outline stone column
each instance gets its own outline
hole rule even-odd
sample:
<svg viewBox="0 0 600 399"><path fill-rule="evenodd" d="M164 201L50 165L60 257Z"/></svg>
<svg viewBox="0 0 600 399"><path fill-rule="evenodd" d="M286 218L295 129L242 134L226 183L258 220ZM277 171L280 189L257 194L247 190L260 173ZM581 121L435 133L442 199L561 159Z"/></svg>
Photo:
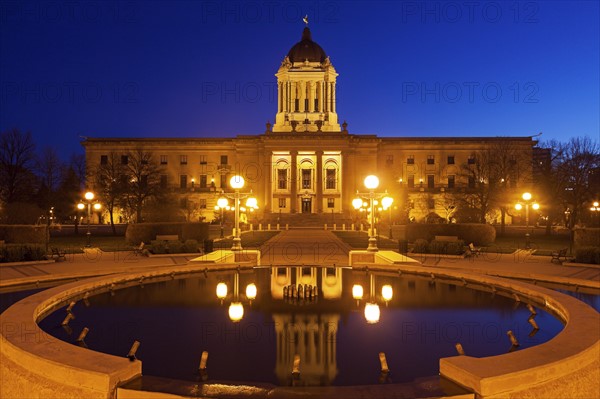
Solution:
<svg viewBox="0 0 600 399"><path fill-rule="evenodd" d="M309 107L308 108L308 112L312 112L311 113L315 111L314 106L315 98L316 86L315 82L311 81L310 81L306 84L308 85L309 95L309 99L308 103Z"/></svg>
<svg viewBox="0 0 600 399"><path fill-rule="evenodd" d="M328 112L329 110L329 102L328 95L329 97L329 92L328 88L329 82L324 82L323 85L324 93L323 100L324 112Z"/></svg>
<svg viewBox="0 0 600 399"><path fill-rule="evenodd" d="M336 88L335 83L336 82L332 83L332 112L335 113L336 111Z"/></svg>
<svg viewBox="0 0 600 399"><path fill-rule="evenodd" d="M322 213L323 209L323 164L322 160L323 156L323 151L319 150L316 153L317 162L316 163L316 191L317 213Z"/></svg>
<svg viewBox="0 0 600 399"><path fill-rule="evenodd" d="M277 112L280 113L282 112L283 92L284 83L279 81L278 86L277 108Z"/></svg>
<svg viewBox="0 0 600 399"><path fill-rule="evenodd" d="M291 189L290 210L291 213L296 213L297 195L297 151L290 151L291 159Z"/></svg>
<svg viewBox="0 0 600 399"><path fill-rule="evenodd" d="M299 112L305 112L305 101L304 101L306 97L306 83L304 82L299 82Z"/></svg>

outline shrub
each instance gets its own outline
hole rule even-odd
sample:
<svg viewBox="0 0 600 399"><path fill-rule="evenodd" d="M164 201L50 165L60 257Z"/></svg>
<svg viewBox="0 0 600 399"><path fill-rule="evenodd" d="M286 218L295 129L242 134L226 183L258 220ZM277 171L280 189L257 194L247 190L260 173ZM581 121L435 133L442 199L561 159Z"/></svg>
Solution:
<svg viewBox="0 0 600 399"><path fill-rule="evenodd" d="M177 235L182 240L194 239L200 242L208 237L208 223L189 223L167 222L158 222L156 223L144 223L128 224L125 236L128 243L132 245L136 245L143 241L148 243L155 239L157 235Z"/></svg>
<svg viewBox="0 0 600 399"><path fill-rule="evenodd" d="M576 247L600 247L600 228L578 228L574 230L574 243Z"/></svg>
<svg viewBox="0 0 600 399"><path fill-rule="evenodd" d="M199 245L197 240L187 239L183 245L183 252L188 253L194 253L198 252Z"/></svg>
<svg viewBox="0 0 600 399"><path fill-rule="evenodd" d="M45 225L0 225L0 240L4 240L8 243L25 243L42 244L46 242L47 234L47 230Z"/></svg>
<svg viewBox="0 0 600 399"><path fill-rule="evenodd" d="M600 264L600 247L582 247L577 249L575 255L575 261L579 263Z"/></svg>
<svg viewBox="0 0 600 399"><path fill-rule="evenodd" d="M159 240L152 240L151 242L150 251L154 254L166 254L167 252L167 246L165 241Z"/></svg>
<svg viewBox="0 0 600 399"><path fill-rule="evenodd" d="M43 246L39 245L7 244L7 245L0 246L0 262L6 263L11 262L31 261L44 260L46 257L46 252Z"/></svg>
<svg viewBox="0 0 600 399"><path fill-rule="evenodd" d="M413 252L418 253L427 253L428 251L428 244L427 240L423 239L416 239L414 243Z"/></svg>
<svg viewBox="0 0 600 399"><path fill-rule="evenodd" d="M183 243L179 241L168 241L167 244L167 252L172 254L181 253L183 252Z"/></svg>
<svg viewBox="0 0 600 399"><path fill-rule="evenodd" d="M406 226L406 236L409 241L414 241L418 239L433 240L436 235L456 236L465 242L477 245L488 245L494 243L496 236L496 232L493 226L485 224L468 223L462 224L410 224Z"/></svg>

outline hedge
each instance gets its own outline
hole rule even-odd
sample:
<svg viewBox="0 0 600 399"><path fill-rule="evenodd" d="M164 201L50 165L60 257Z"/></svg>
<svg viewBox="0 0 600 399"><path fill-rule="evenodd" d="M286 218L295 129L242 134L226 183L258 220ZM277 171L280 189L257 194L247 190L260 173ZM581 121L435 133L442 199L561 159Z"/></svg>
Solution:
<svg viewBox="0 0 600 399"><path fill-rule="evenodd" d="M154 223L144 223L128 224L125 236L127 242L132 245L137 245L141 242L150 243L155 240L157 235L177 235L181 241L194 240L201 242L208 238L208 223L166 222L158 222Z"/></svg>
<svg viewBox="0 0 600 399"><path fill-rule="evenodd" d="M47 227L44 225L0 225L0 239L8 243L18 243L41 244L47 243Z"/></svg>
<svg viewBox="0 0 600 399"><path fill-rule="evenodd" d="M583 247L600 247L600 228L575 228L574 231L574 243L576 248Z"/></svg>
<svg viewBox="0 0 600 399"><path fill-rule="evenodd" d="M45 247L41 245L8 244L0 246L0 263L30 261L42 260L46 259L46 254Z"/></svg>
<svg viewBox="0 0 600 399"><path fill-rule="evenodd" d="M151 241L150 250L153 254L166 254L189 253L197 253L199 248L198 241L196 240L187 240L183 243L179 241L168 241L154 240Z"/></svg>
<svg viewBox="0 0 600 399"><path fill-rule="evenodd" d="M479 246L492 244L495 240L496 236L496 232L493 226L486 224L467 223L461 224L424 224L416 223L406 225L406 239L413 242L419 239L423 239L429 241L433 240L437 236L455 236L467 243L472 243Z"/></svg>
<svg viewBox="0 0 600 399"><path fill-rule="evenodd" d="M445 255L462 255L465 251L465 245L464 241L460 240L456 241L447 241L433 240L429 243L423 239L417 239L413 248L413 252L418 253L442 254Z"/></svg>
<svg viewBox="0 0 600 399"><path fill-rule="evenodd" d="M596 264L600 264L600 247L587 246L589 247L582 247L577 249L575 255L575 262L580 263Z"/></svg>

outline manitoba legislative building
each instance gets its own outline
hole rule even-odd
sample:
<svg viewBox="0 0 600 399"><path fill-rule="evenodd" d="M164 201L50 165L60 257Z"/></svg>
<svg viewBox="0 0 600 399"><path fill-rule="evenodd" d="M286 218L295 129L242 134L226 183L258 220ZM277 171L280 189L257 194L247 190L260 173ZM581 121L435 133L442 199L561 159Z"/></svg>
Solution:
<svg viewBox="0 0 600 399"><path fill-rule="evenodd" d="M531 137L379 137L373 134L350 133L347 123L338 117L336 98L337 72L326 52L313 40L309 28L305 27L300 41L293 45L277 69L277 107L273 125L268 122L263 133L225 138L198 137L194 138L87 138L83 143L89 172L116 156L122 164L128 162L127 154L142 151L150 153L161 170L160 183L182 207L194 210L192 220L212 221L215 217L215 207L220 194L233 192L228 183L232 175L241 174L245 180L244 192L252 190L260 208L253 217L256 223L330 223L350 223L357 215L352 203L357 191L366 192L363 182L367 175L378 175L380 182L378 191L386 191L395 199L389 217L392 222L403 222L408 219L419 222L438 217L449 220L447 212L455 206L452 196L467 193L483 181L474 181L475 174L469 176L465 168L476 166L478 152L506 143L530 159L511 172L511 188L526 189L532 180L532 152L536 141Z"/></svg>

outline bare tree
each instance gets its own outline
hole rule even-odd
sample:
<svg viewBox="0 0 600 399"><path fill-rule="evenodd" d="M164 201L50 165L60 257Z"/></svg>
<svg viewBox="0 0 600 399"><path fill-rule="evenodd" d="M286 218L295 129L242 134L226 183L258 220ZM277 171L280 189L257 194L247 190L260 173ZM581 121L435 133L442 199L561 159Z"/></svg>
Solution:
<svg viewBox="0 0 600 399"><path fill-rule="evenodd" d="M593 141L588 137L573 137L563 146L560 152L559 163L557 170L557 174L561 184L564 188L563 193L563 197L565 201L571 208L571 216L570 227L581 221L583 208L587 202L591 200L594 189L590 184L590 178L593 172L600 167L600 148L597 143Z"/></svg>
<svg viewBox="0 0 600 399"><path fill-rule="evenodd" d="M135 213L137 223L142 222L142 213L145 201L159 197L163 194L163 190L160 184L160 176L163 172L162 168L155 161L152 153L140 149L127 153L127 163L126 167L127 179L127 187L124 193L126 202L130 209Z"/></svg>
<svg viewBox="0 0 600 399"><path fill-rule="evenodd" d="M548 164L537 165L541 172L535 183L539 189L539 195L544 205L544 212L546 216L546 235L552 235L552 225L554 221L564 217L565 204L564 201L564 185L558 173L561 158L564 145L554 139L550 141L540 144L540 148L548 149L550 157Z"/></svg>
<svg viewBox="0 0 600 399"><path fill-rule="evenodd" d="M107 155L107 162L98 164L96 168L93 172L93 176L94 186L99 195L100 201L109 214L109 218L113 234L116 235L116 230L114 222L114 214L119 205L127 187L126 165L122 165L120 156L113 152Z"/></svg>
<svg viewBox="0 0 600 399"><path fill-rule="evenodd" d="M494 160L495 155L489 148L475 153L471 156L472 162L461 165L461 176L468 181L468 186L466 190L458 195L461 207L467 208L471 208L477 211L477 221L480 223L486 223L486 216L493 206L494 206L497 194L497 188L499 181L495 173Z"/></svg>
<svg viewBox="0 0 600 399"><path fill-rule="evenodd" d="M33 188L35 184L35 177L32 172L34 165L34 151L35 147L30 132L22 133L17 127L4 132L0 136L0 199L6 203L11 203L21 201L26 201L32 197Z"/></svg>

